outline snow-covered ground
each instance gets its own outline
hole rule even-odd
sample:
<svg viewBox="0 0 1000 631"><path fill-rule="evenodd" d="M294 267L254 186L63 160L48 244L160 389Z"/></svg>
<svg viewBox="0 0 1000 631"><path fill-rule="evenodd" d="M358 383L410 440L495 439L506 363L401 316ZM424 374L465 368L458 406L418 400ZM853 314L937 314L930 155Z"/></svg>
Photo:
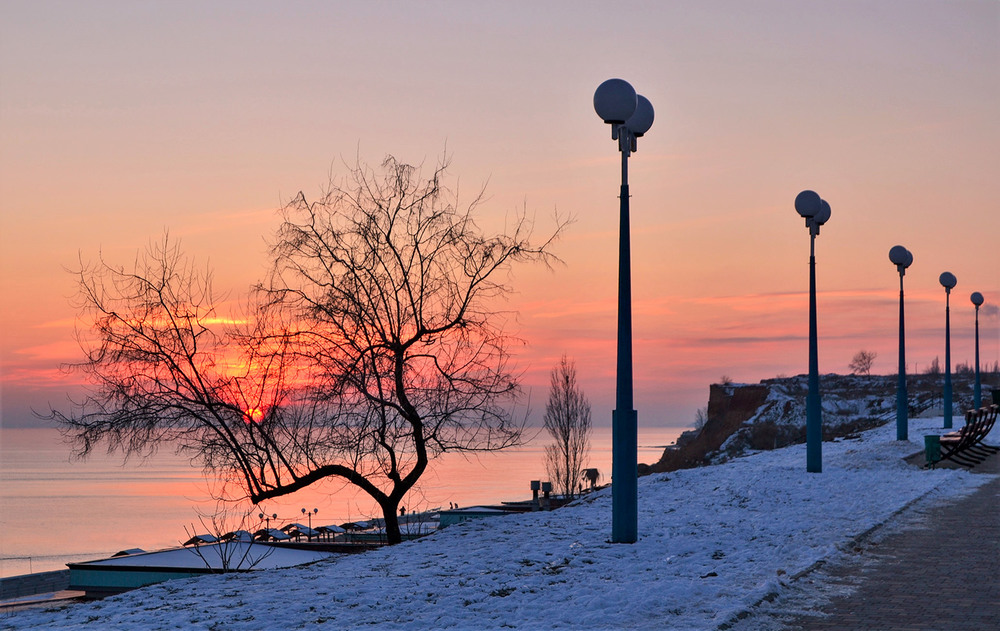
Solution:
<svg viewBox="0 0 1000 631"><path fill-rule="evenodd" d="M909 442L895 441L895 423L865 433L860 438L823 444L823 474L805 473L805 445L746 456L721 465L644 477L639 480L639 542L633 545L610 543L611 490L601 491L558 511L484 519L452 526L422 540L298 568L173 581L96 602L0 614L0 626L12 629L197 629L242 630L310 628L325 623L329 628L428 629L715 629L770 594L786 592L793 577L823 559L835 559L858 535L889 521L913 501L939 489L962 495L996 476L953 470L923 470L901 459L922 449L924 434L941 433L941 419L911 419Z"/></svg>

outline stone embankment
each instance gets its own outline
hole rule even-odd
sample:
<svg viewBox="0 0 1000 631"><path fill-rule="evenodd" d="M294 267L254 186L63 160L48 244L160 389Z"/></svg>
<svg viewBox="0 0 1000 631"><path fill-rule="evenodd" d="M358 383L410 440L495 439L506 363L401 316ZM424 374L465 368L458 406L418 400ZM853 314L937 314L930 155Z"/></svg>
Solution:
<svg viewBox="0 0 1000 631"><path fill-rule="evenodd" d="M703 427L683 433L676 445L667 448L659 461L651 465L640 465L640 473L664 472L716 463L756 450L774 449L805 441L807 375L764 380L757 384L712 384ZM820 377L824 441L846 436L889 422L896 416L896 376L869 376L828 374ZM907 377L909 416L941 415L943 379L942 375L913 375ZM970 374L953 375L953 414L959 418L972 406L974 377ZM1000 374L990 373L981 376L983 400L991 401L991 390L1000 388Z"/></svg>

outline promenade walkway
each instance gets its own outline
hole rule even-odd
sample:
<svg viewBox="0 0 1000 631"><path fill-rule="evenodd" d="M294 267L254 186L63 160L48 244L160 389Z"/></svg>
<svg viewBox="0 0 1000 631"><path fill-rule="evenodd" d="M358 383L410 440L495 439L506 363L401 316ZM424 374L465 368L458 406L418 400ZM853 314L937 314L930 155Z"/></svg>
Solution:
<svg viewBox="0 0 1000 631"><path fill-rule="evenodd" d="M800 580L803 584L796 589L803 601L816 598L815 588L825 592L819 596L825 602L813 611L796 610L794 595L784 603L775 603L771 612L748 623L754 629L868 631L975 631L1000 630L1000 477L979 488L975 493L954 501L944 497L932 497L913 508L892 531L858 543L853 557L835 565L827 566ZM975 467L974 473L1000 474L1000 454ZM821 581L828 585L822 589L817 588Z"/></svg>

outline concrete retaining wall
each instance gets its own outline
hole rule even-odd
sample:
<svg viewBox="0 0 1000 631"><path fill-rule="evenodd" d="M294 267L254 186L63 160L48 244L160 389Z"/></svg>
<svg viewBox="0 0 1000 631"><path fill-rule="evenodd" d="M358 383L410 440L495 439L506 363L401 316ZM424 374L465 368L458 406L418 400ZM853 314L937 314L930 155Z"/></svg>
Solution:
<svg viewBox="0 0 1000 631"><path fill-rule="evenodd" d="M64 590L68 588L70 573L67 569L4 578L0 579L0 600L10 599Z"/></svg>

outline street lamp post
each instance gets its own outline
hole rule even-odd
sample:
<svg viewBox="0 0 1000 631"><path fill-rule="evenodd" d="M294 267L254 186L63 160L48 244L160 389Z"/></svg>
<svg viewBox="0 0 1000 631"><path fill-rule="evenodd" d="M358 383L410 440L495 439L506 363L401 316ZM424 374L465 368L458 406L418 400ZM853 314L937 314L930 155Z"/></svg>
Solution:
<svg viewBox="0 0 1000 631"><path fill-rule="evenodd" d="M984 302L984 296L979 292L973 292L970 297L971 301L975 306L975 371L974 394L974 408L978 410L982 406L981 395L980 361L979 344L979 311L980 307Z"/></svg>
<svg viewBox="0 0 1000 631"><path fill-rule="evenodd" d="M310 532L307 537L307 541L311 541L312 532L311 519L312 515L318 512L318 508L314 508L310 513L306 508L302 508L301 513L308 516L308 525Z"/></svg>
<svg viewBox="0 0 1000 631"><path fill-rule="evenodd" d="M912 264L913 254L903 246L897 245L889 250L889 260L896 265L900 279L899 308L899 358L897 396L897 440L908 440L908 408L906 379L904 313L903 277L906 269Z"/></svg>
<svg viewBox="0 0 1000 631"><path fill-rule="evenodd" d="M819 387L818 361L817 320L815 258L815 239L818 235L821 227L830 218L831 210L829 204L813 191L807 189L796 195L795 208L799 215L803 217L810 234L810 258L809 317L809 366L806 427L807 433L807 472L814 472L818 473L822 471L822 411Z"/></svg>
<svg viewBox="0 0 1000 631"><path fill-rule="evenodd" d="M620 220L616 400L616 408L613 413L612 511L612 543L634 543L637 539L637 413L634 409L632 374L631 295L629 200L627 167L629 154L637 150L637 141L652 125L654 114L652 106L646 98L637 94L629 83L621 79L609 79L598 87L594 96L594 107L598 115L611 126L612 139L617 140L621 154Z"/></svg>
<svg viewBox="0 0 1000 631"><path fill-rule="evenodd" d="M262 512L257 516L261 519L266 519L266 529L269 535L270 527L270 521L273 517L273 519L277 520L277 514L275 513L268 515L266 515Z"/></svg>
<svg viewBox="0 0 1000 631"><path fill-rule="evenodd" d="M945 362L945 376L943 396L944 428L953 428L953 399L951 365L950 336L950 295L951 289L955 287L957 283L956 277L951 273L946 271L940 275L939 280L940 284L945 288L946 294L946 329Z"/></svg>

